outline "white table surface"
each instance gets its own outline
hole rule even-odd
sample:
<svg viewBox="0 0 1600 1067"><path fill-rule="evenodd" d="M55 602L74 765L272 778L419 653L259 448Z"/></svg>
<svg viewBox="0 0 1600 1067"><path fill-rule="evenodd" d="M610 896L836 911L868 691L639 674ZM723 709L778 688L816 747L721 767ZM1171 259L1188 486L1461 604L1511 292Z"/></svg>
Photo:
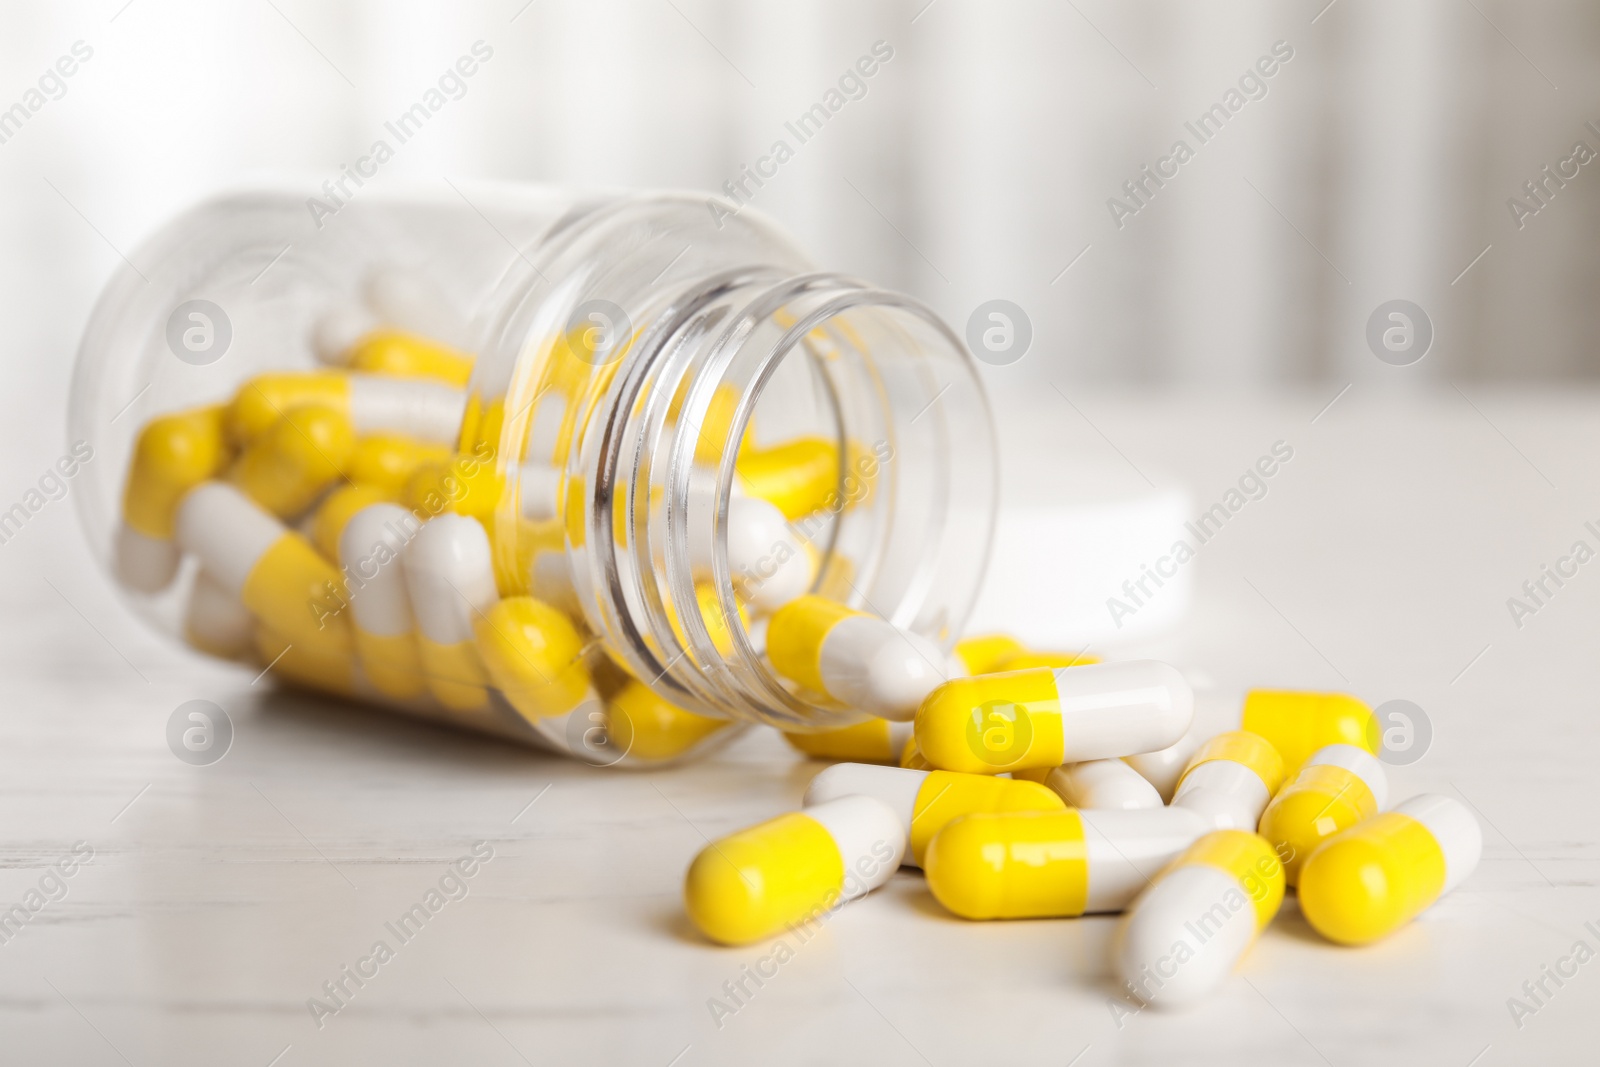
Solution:
<svg viewBox="0 0 1600 1067"><path fill-rule="evenodd" d="M1250 400L1084 395L1008 413L1007 496L1016 497L1054 457L1083 453L1177 476L1209 503L1278 438L1293 443L1296 457L1199 557L1196 607L1181 630L1137 649L1213 675L1220 684L1347 688L1374 703L1406 697L1429 712L1436 736L1425 758L1391 773L1395 796L1434 790L1464 797L1481 813L1486 846L1479 870L1448 899L1390 941L1359 951L1327 946L1289 904L1220 993L1196 1011L1113 1019L1106 955L1113 919L970 924L944 914L912 871L839 914L718 1029L707 1003L771 948L712 948L682 918L680 878L703 841L793 807L815 770L764 729L700 765L645 775L597 771L484 740L284 692L190 656L140 628L85 557L70 503L53 503L0 551L5 696L0 718L0 910L18 900L79 840L95 858L0 951L0 1061L84 1064L615 1063L1110 1064L1470 1064L1594 1061L1600 962L1588 962L1518 1029L1506 1002L1581 939L1600 951L1599 860L1594 765L1600 758L1600 560L1588 565L1518 630L1506 598L1600 521L1600 397L1586 393L1499 394L1486 386L1395 401L1363 382L1311 423L1336 390ZM453 901L319 1029L306 1002L375 941L480 839L495 853ZM185 766L166 749L164 723L176 705L198 696L224 705L238 727L231 753L212 767ZM37 473L33 456L6 461L6 496L18 497Z"/></svg>

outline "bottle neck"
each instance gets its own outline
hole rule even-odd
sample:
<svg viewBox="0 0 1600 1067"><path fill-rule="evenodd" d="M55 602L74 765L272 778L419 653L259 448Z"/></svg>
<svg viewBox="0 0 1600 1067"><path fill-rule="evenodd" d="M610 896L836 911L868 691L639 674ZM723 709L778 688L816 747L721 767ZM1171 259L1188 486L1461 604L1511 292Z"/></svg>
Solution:
<svg viewBox="0 0 1600 1067"><path fill-rule="evenodd" d="M810 591L883 617L949 647L976 597L989 542L997 489L992 421L973 362L949 328L918 302L837 276L752 267L731 269L690 285L634 317L634 333L567 455L567 561L580 610L614 657L666 699L694 711L791 727L843 724L860 716L784 685L762 661L764 619L751 612L765 582L798 551L814 564ZM748 531L730 529L730 500L742 493L767 496L790 522L765 553L742 543L737 567L729 543Z"/></svg>

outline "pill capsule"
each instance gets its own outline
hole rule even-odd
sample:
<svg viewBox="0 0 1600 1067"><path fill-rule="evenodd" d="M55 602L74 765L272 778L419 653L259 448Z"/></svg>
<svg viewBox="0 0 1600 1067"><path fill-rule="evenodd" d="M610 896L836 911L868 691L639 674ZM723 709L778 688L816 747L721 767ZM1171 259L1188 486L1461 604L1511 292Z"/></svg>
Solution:
<svg viewBox="0 0 1600 1067"><path fill-rule="evenodd" d="M841 763L822 770L809 784L803 802L807 807L847 795L870 795L886 803L896 812L908 833L907 865L921 866L930 840L951 821L966 814L1020 811L1060 811L1065 807L1057 795L1036 783L943 771L917 770L860 763Z"/></svg>
<svg viewBox="0 0 1600 1067"><path fill-rule="evenodd" d="M795 813L786 814L711 843L693 860L685 879L684 898L689 917L708 938L729 945L745 944L769 937L787 928L822 920L828 912L885 884L899 866L906 847L906 835L898 816L883 802L868 796L847 796Z"/></svg>
<svg viewBox="0 0 1600 1067"><path fill-rule="evenodd" d="M1028 652L1026 646L1012 636L1001 634L992 634L964 638L956 643L954 650L955 655L962 660L968 674L974 675L995 673L1005 659Z"/></svg>
<svg viewBox="0 0 1600 1067"><path fill-rule="evenodd" d="M305 512L332 483L339 479L355 443L349 420L337 409L312 403L290 409L249 442L230 471L229 479L266 510L281 518L291 519Z"/></svg>
<svg viewBox="0 0 1600 1067"><path fill-rule="evenodd" d="M202 570L197 572L190 592L184 619L184 637L191 646L212 655L229 659L241 656L252 648L255 640L256 619L238 597Z"/></svg>
<svg viewBox="0 0 1600 1067"><path fill-rule="evenodd" d="M902 630L881 619L824 598L807 595L792 601L773 614L767 633L767 654L776 672L807 689L824 694L845 705L883 718L910 720L924 697L944 680L946 656L927 638Z"/></svg>
<svg viewBox="0 0 1600 1067"><path fill-rule="evenodd" d="M609 739L616 749L635 762L658 763L676 759L695 749L708 738L722 732L737 732L736 724L729 720L697 714L673 704L639 681L629 681L606 705Z"/></svg>
<svg viewBox="0 0 1600 1067"><path fill-rule="evenodd" d="M1299 874L1298 893L1301 910L1312 927L1329 940L1348 945L1366 944L1390 935L1460 884L1475 869L1482 852L1482 833L1474 817L1463 804L1446 796L1425 794L1400 802L1394 810L1353 826L1325 840L1305 862Z"/></svg>
<svg viewBox="0 0 1600 1067"><path fill-rule="evenodd" d="M374 434L358 438L347 463L346 474L352 483L375 488L391 499L399 499L414 472L424 465L448 463L455 453L446 445L420 443L407 437L390 434Z"/></svg>
<svg viewBox="0 0 1600 1067"><path fill-rule="evenodd" d="M1185 808L1203 816L1211 828L1254 831L1266 806L1283 781L1283 761L1273 746L1259 735L1240 730L1220 734L1208 741L1196 751L1179 782L1172 801L1173 806Z"/></svg>
<svg viewBox="0 0 1600 1067"><path fill-rule="evenodd" d="M811 733L785 732L784 736L792 747L811 758L866 763L896 764L912 733L911 724L873 718L848 727Z"/></svg>
<svg viewBox="0 0 1600 1067"><path fill-rule="evenodd" d="M226 422L233 439L244 444L262 433L289 409L310 403L332 408L344 415L358 435L386 433L404 435L429 444L454 444L457 439L466 402L465 392L436 382L387 376L327 371L264 374L251 379L240 388L227 408Z"/></svg>
<svg viewBox="0 0 1600 1067"><path fill-rule="evenodd" d="M446 513L427 520L415 534L402 555L402 567L416 622L421 665L430 692L444 707L461 712L475 712L487 707L486 679L474 637L474 622L495 605L498 597L488 536L477 519Z"/></svg>
<svg viewBox="0 0 1600 1067"><path fill-rule="evenodd" d="M727 517L727 547L729 570L741 597L762 613L772 613L809 591L814 577L814 558L796 538L780 510L770 502L754 497L738 495L729 498ZM708 501L701 508L690 507L700 529L690 531L690 563L699 573L708 576L712 573L713 546L711 526L712 509Z"/></svg>
<svg viewBox="0 0 1600 1067"><path fill-rule="evenodd" d="M1093 811L1066 809L1058 811L968 815L952 821L933 838L923 859L929 889L944 907L967 920L1066 917L1123 910L1160 870L1205 832L1203 821L1183 809L1161 808L1142 811Z"/></svg>
<svg viewBox="0 0 1600 1067"><path fill-rule="evenodd" d="M473 370L473 358L450 347L415 334L391 329L379 329L363 334L347 351L344 362L353 370L365 373L434 380L456 388L466 387Z"/></svg>
<svg viewBox="0 0 1600 1067"><path fill-rule="evenodd" d="M289 529L232 485L213 481L198 486L184 497L177 514L176 541L183 550L197 557L203 569L229 594L239 599L261 622L291 642L318 642L348 652L348 624L342 613L340 573L299 533Z"/></svg>
<svg viewBox="0 0 1600 1067"><path fill-rule="evenodd" d="M375 503L358 510L345 525L338 543L337 558L342 565L353 628L354 646L365 675L380 694L404 701L421 695L426 686L419 665L419 650L414 636L415 620L401 557L406 545L420 530L416 516L392 503Z"/></svg>
<svg viewBox="0 0 1600 1067"><path fill-rule="evenodd" d="M1192 714L1192 692L1177 670L1157 661L1130 661L1055 669L1041 668L952 680L932 691L915 714L915 733L921 753L931 764L945 769L990 774L1033 767L1049 767L1152 750L1173 744L1189 726Z"/></svg>
<svg viewBox="0 0 1600 1067"><path fill-rule="evenodd" d="M320 553L331 562L341 563L339 543L344 530L351 518L360 511L375 504L389 502L390 498L381 491L371 486L358 484L342 484L333 489L318 503L311 523L310 538ZM418 521L412 518L411 524L414 528Z"/></svg>
<svg viewBox="0 0 1600 1067"><path fill-rule="evenodd" d="M475 631L478 651L491 680L516 711L531 722L566 715L592 695L591 680L583 660L584 642L569 618L559 610L530 596L513 596L496 601L476 622Z"/></svg>
<svg viewBox="0 0 1600 1067"><path fill-rule="evenodd" d="M165 588L176 575L181 553L173 541L175 518L180 501L190 489L218 475L232 459L224 427L224 409L217 405L155 418L142 429L134 447L122 503L122 522L116 536L114 568L119 580L135 591L153 593Z"/></svg>
<svg viewBox="0 0 1600 1067"><path fill-rule="evenodd" d="M1160 1007L1177 1007L1193 1003L1221 984L1277 912L1283 900L1285 883L1282 865L1269 843L1257 834L1239 830L1220 830L1207 833L1187 849L1138 897L1125 916L1114 941L1113 967L1126 988L1144 1004Z"/></svg>
<svg viewBox="0 0 1600 1067"><path fill-rule="evenodd" d="M1261 817L1259 831L1283 858L1287 883L1295 886L1303 862L1325 838L1373 817L1384 808L1387 798L1386 775L1380 762L1364 749L1339 743L1321 748L1276 793Z"/></svg>
<svg viewBox="0 0 1600 1067"><path fill-rule="evenodd" d="M1013 776L1039 782L1060 797L1067 806L1084 809L1140 810L1160 807L1164 804L1156 789L1124 761L1114 758L1080 762L1047 769L1035 769L1013 772Z"/></svg>
<svg viewBox="0 0 1600 1067"><path fill-rule="evenodd" d="M803 437L765 448L751 446L744 449L737 460L737 473L748 495L772 502L791 522L827 506L830 495L838 499L840 487L840 459L838 445L833 441L818 437Z"/></svg>

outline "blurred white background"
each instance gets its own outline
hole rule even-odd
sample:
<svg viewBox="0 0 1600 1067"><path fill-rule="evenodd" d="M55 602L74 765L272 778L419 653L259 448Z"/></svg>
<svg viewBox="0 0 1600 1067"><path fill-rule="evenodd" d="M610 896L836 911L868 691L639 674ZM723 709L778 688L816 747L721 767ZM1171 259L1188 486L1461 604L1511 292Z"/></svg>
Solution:
<svg viewBox="0 0 1600 1067"><path fill-rule="evenodd" d="M985 371L999 402L1047 381L1231 387L1360 380L1401 389L1452 378L1571 380L1594 375L1600 168L1584 166L1519 228L1507 201L1583 141L1598 150L1600 9L1581 3L1438 2L1134 3L833 2L792 5L705 0L499 0L478 3L100 0L68 3L8 2L0 12L0 109L27 102L41 75L80 41L93 55L34 111L0 124L0 296L8 336L0 440L27 451L58 421L77 336L103 280L164 219L207 192L265 171L334 176L479 39L494 57L377 178L499 178L566 185L716 189L784 138L797 152L754 198L810 248L819 264L916 293L960 328L978 302L1003 296L1032 316L1034 349L1017 365ZM1421 304L1436 325L1434 351L1403 375L1377 363L1362 340L1367 314L1397 296ZM894 57L805 145L785 130L880 40ZM1184 127L1220 100L1277 41L1294 52L1208 144ZM1183 138L1196 155L1119 229L1107 201Z"/></svg>

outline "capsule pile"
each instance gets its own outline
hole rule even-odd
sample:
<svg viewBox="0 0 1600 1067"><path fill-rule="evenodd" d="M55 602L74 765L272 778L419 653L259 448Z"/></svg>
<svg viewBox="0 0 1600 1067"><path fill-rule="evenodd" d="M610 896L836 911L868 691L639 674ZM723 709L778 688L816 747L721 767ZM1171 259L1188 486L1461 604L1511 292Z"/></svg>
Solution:
<svg viewBox="0 0 1600 1067"><path fill-rule="evenodd" d="M1363 702L1341 693L1251 691L1235 706L1211 704L1197 717L1193 691L1179 671L1155 661L1100 663L1089 657L1035 655L1007 636L982 636L957 643L957 657L970 674L931 687L903 723L903 704L874 691L880 717L832 732L788 735L795 748L813 758L839 761L814 776L800 809L705 847L689 867L684 889L687 913L708 938L728 945L755 941L823 919L834 909L886 883L898 866L922 867L930 894L953 915L976 921L1121 913L1110 962L1117 980L1140 1005L1174 1007L1193 1003L1223 982L1294 889L1304 918L1325 939L1345 946L1371 943L1395 932L1470 875L1481 854L1481 831L1467 807L1444 795L1417 795L1390 808L1376 720ZM840 695L864 693L857 683L823 669L828 631L858 617L841 609L790 605L800 611L808 656L774 657L774 664ZM869 663L882 664L885 622L873 619L851 635Z"/></svg>

